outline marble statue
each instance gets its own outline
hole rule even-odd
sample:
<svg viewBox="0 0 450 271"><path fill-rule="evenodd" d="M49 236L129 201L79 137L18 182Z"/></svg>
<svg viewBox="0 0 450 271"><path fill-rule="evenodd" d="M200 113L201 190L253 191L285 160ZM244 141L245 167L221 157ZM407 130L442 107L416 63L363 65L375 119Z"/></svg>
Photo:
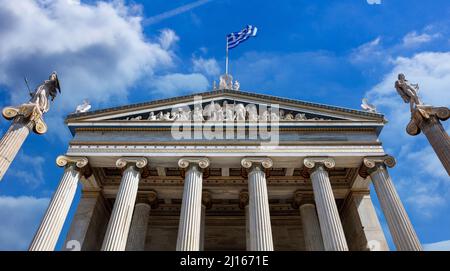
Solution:
<svg viewBox="0 0 450 271"><path fill-rule="evenodd" d="M88 112L90 110L91 106L88 100L86 99L85 101L84 99L82 104L77 106L76 109L75 113L81 113Z"/></svg>
<svg viewBox="0 0 450 271"><path fill-rule="evenodd" d="M268 111L266 107L261 113L259 117L260 120L264 122L266 122L270 120L270 116L269 109Z"/></svg>
<svg viewBox="0 0 450 271"><path fill-rule="evenodd" d="M44 81L40 86L38 86L33 94L31 94L30 104L34 104L38 105L38 107L42 114L48 112L49 108L49 97L51 97L51 101L53 101L57 94L57 92L61 93L60 83L59 82L58 77L56 72L53 72L49 77L49 79Z"/></svg>
<svg viewBox="0 0 450 271"><path fill-rule="evenodd" d="M284 118L284 120L288 120L289 121L294 120L294 116L290 113L287 113Z"/></svg>
<svg viewBox="0 0 450 271"><path fill-rule="evenodd" d="M223 103L223 108L225 111L225 120L230 121L234 121L235 117L234 110L234 105L232 104L227 104L229 103L225 100Z"/></svg>
<svg viewBox="0 0 450 271"><path fill-rule="evenodd" d="M161 111L157 113L152 111L145 120L158 121L192 121L202 122L206 120L211 121L247 121L252 122L263 121L261 122L286 120L287 121L299 121L308 120L305 114L305 113L280 110L271 107L267 108L266 106L260 108L255 104L251 104L244 105L243 103L233 104L228 104L228 100L224 100L222 104L212 101L203 108L201 104L196 104L192 110L188 107L179 107L170 112ZM126 117L125 120L143 120L144 114L139 116L131 117ZM317 117L309 119L310 120L325 120L322 118Z"/></svg>
<svg viewBox="0 0 450 271"><path fill-rule="evenodd" d="M171 112L165 112L167 113L163 113L162 116L161 115L163 121L170 121L174 120L174 117L171 117Z"/></svg>
<svg viewBox="0 0 450 271"><path fill-rule="evenodd" d="M239 90L240 88L240 84L236 79L233 86L233 90Z"/></svg>
<svg viewBox="0 0 450 271"><path fill-rule="evenodd" d="M270 113L270 120L273 121L279 121L280 119L280 114L281 110L280 112L275 112L277 111L272 109L274 108L271 108Z"/></svg>
<svg viewBox="0 0 450 271"><path fill-rule="evenodd" d="M376 109L375 105L369 103L367 98L363 98L362 101L361 108L365 111L373 113L376 113Z"/></svg>
<svg viewBox="0 0 450 271"><path fill-rule="evenodd" d="M219 89L233 89L233 80L232 76L228 74L223 74L225 75L220 76L219 83Z"/></svg>
<svg viewBox="0 0 450 271"><path fill-rule="evenodd" d="M146 119L153 121L157 120L157 116L155 116L154 112L150 112L149 115L150 116Z"/></svg>
<svg viewBox="0 0 450 271"><path fill-rule="evenodd" d="M395 87L399 95L401 96L405 103L409 103L411 112L412 112L416 109L427 119L429 118L429 114L424 110L417 106L419 106L423 105L423 104L418 95L419 88L419 84L411 84L406 78L404 74L400 73L398 76L398 80L395 83Z"/></svg>
<svg viewBox="0 0 450 271"><path fill-rule="evenodd" d="M258 113L257 108L255 104L248 104L245 108L248 113L248 119L249 121L254 122L258 121Z"/></svg>
<svg viewBox="0 0 450 271"><path fill-rule="evenodd" d="M242 103L240 103L236 105L235 106L236 120L239 121L245 121L246 119L246 109Z"/></svg>
<svg viewBox="0 0 450 271"><path fill-rule="evenodd" d="M305 120L307 119L304 113L297 113L295 116L295 120Z"/></svg>
<svg viewBox="0 0 450 271"><path fill-rule="evenodd" d="M223 121L224 119L224 112L222 107L218 104L217 103L216 110L216 121Z"/></svg>
<svg viewBox="0 0 450 271"><path fill-rule="evenodd" d="M193 117L193 121L198 121L196 122L203 121L204 121L203 114L203 110L201 106L202 105L196 105L194 108L192 116Z"/></svg>
<svg viewBox="0 0 450 271"><path fill-rule="evenodd" d="M137 117L133 117L128 120L142 120L142 116L135 116Z"/></svg>
<svg viewBox="0 0 450 271"><path fill-rule="evenodd" d="M34 131L39 134L44 134L47 130L47 126L43 119L43 114L49 111L50 105L49 97L53 101L56 96L58 92L61 93L60 83L56 72L53 72L49 77L49 79L44 81L42 84L37 87L33 93L30 93L31 98L30 98L29 102L22 104L18 106L8 106L3 109L2 113L5 118L9 120L13 119L17 116L21 116L25 119L34 123L33 128Z"/></svg>
<svg viewBox="0 0 450 271"><path fill-rule="evenodd" d="M221 107L218 103L216 103L213 101L211 101L211 103L207 105L203 111L203 115L207 117L209 119L207 120L214 121L223 120L223 111Z"/></svg>
<svg viewBox="0 0 450 271"><path fill-rule="evenodd" d="M180 107L180 108L177 109L175 113L173 113L173 119L177 121L190 121L191 119L191 111L189 109L185 109Z"/></svg>

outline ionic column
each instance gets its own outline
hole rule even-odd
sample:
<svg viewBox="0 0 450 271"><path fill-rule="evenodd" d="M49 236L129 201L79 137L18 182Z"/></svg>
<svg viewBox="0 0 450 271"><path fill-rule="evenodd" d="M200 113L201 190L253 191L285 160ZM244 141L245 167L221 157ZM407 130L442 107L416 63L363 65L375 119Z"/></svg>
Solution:
<svg viewBox="0 0 450 271"><path fill-rule="evenodd" d="M206 218L206 210L211 208L212 206L212 201L210 193L207 191L203 191L202 196L201 216L201 220L200 237L200 251L204 251L205 234Z"/></svg>
<svg viewBox="0 0 450 271"><path fill-rule="evenodd" d="M249 204L250 230L250 247L252 251L273 251L273 245L269 206L266 178L264 170L272 167L273 163L270 158L245 158L241 160L241 165L245 168L249 170L248 176Z"/></svg>
<svg viewBox="0 0 450 271"><path fill-rule="evenodd" d="M2 112L3 117L9 120L13 120L13 122L7 131L0 140L0 182L26 139L32 130L38 134L43 134L47 131L47 127L42 118L40 111L36 105L32 104L25 104L17 107L5 107Z"/></svg>
<svg viewBox="0 0 450 271"><path fill-rule="evenodd" d="M250 228L249 209L249 198L248 191L241 191L239 195L239 207L245 211L245 226L246 246L246 250L249 251L251 250L250 233Z"/></svg>
<svg viewBox="0 0 450 271"><path fill-rule="evenodd" d="M313 188L315 201L317 209L325 251L347 251L348 248L341 221L339 215L328 174L327 169L333 168L335 164L334 160L330 158L304 158L304 166L311 170L310 175Z"/></svg>
<svg viewBox="0 0 450 271"><path fill-rule="evenodd" d="M450 175L450 138L440 121L445 121L450 118L450 109L446 107L437 107L420 105L412 112L411 119L406 129L407 133L413 136L418 135L422 131L427 138L430 144L449 175ZM429 115L425 118L421 111Z"/></svg>
<svg viewBox="0 0 450 271"><path fill-rule="evenodd" d="M181 158L178 162L179 167L186 170L185 175L184 188L182 202L179 225L176 251L198 251L200 248L201 214L202 188L202 183L203 175L202 170L208 167L210 163L207 158Z"/></svg>
<svg viewBox="0 0 450 271"><path fill-rule="evenodd" d="M56 160L57 165L66 168L60 182L54 194L42 221L29 247L29 251L50 251L54 250L66 218L70 208L77 189L78 182L81 174L80 169L85 168L88 163L88 159L84 157L77 157L59 156Z"/></svg>
<svg viewBox="0 0 450 271"><path fill-rule="evenodd" d="M23 118L18 118L12 123L10 127L0 141L0 182L17 154L23 143L29 134L34 124L30 121L23 120Z"/></svg>
<svg viewBox="0 0 450 271"><path fill-rule="evenodd" d="M313 195L306 194L305 192L296 191L294 194L293 208L299 208L304 236L305 243L305 247L307 251L323 251L324 249L323 240L320 228L320 226L314 202Z"/></svg>
<svg viewBox="0 0 450 271"><path fill-rule="evenodd" d="M151 191L147 194L143 194L138 196L137 204L136 202L135 206L133 216L127 240L126 249L128 251L145 251L145 244L147 233L149 218L152 204L154 207L157 203L157 194L155 191Z"/></svg>
<svg viewBox="0 0 450 271"><path fill-rule="evenodd" d="M422 247L406 212L396 191L392 181L387 171L386 166L393 167L396 163L394 158L391 156L385 156L381 157L367 157L363 159L363 165L359 172L362 177L366 177L369 173L376 191L377 196L389 227L394 242L398 251L421 251Z"/></svg>
<svg viewBox="0 0 450 271"><path fill-rule="evenodd" d="M106 251L124 251L126 247L128 235L132 218L134 206L139 184L141 171L147 164L147 159L145 158L123 157L125 158L119 158L116 162L116 166L119 168L125 168L113 208L104 239L101 250Z"/></svg>

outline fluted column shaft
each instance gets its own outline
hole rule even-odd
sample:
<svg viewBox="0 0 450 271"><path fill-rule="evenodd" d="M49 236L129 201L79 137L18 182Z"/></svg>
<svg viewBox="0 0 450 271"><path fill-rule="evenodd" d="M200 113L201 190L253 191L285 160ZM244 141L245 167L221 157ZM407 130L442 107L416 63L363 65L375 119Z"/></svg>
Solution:
<svg viewBox="0 0 450 271"><path fill-rule="evenodd" d="M133 216L130 229L127 240L126 249L128 251L143 251L145 248L145 243L147 232L150 212L151 208L150 204L141 202L136 204L134 210Z"/></svg>
<svg viewBox="0 0 450 271"><path fill-rule="evenodd" d="M419 251L423 249L405 210L396 191L392 181L384 165L378 164L374 169L369 172L376 191L377 196L386 219L397 250L402 251Z"/></svg>
<svg viewBox="0 0 450 271"><path fill-rule="evenodd" d="M203 203L201 206L201 213L200 238L200 246L199 250L204 252L205 233L205 229L206 223L205 224L206 214L206 207Z"/></svg>
<svg viewBox="0 0 450 271"><path fill-rule="evenodd" d="M29 248L30 251L50 251L54 250L61 231L70 208L77 189L78 182L80 178L80 174L75 164L70 164L65 169L64 173L55 193L54 194L48 208L33 240Z"/></svg>
<svg viewBox="0 0 450 271"><path fill-rule="evenodd" d="M198 251L200 248L200 238L201 218L202 184L203 173L197 168L199 166L192 164L186 172L180 217L176 251Z"/></svg>
<svg viewBox="0 0 450 271"><path fill-rule="evenodd" d="M266 178L264 171L258 166L254 166L251 170L248 175L249 199L250 236L251 251L273 251L273 245L271 225L270 217L268 196Z"/></svg>
<svg viewBox="0 0 450 271"><path fill-rule="evenodd" d="M311 251L323 251L324 249L322 234L321 233L319 221L317 216L316 209L315 205L311 203L305 203L299 207L304 235L305 242L305 246L306 250Z"/></svg>
<svg viewBox="0 0 450 271"><path fill-rule="evenodd" d="M423 120L419 122L419 126L427 138L447 172L450 176L450 138L443 126L439 120L435 115L431 115L429 120Z"/></svg>
<svg viewBox="0 0 450 271"><path fill-rule="evenodd" d="M138 186L140 178L140 171L132 164L128 164L126 169L123 173L122 179L119 188L108 225L101 250L108 251L121 251L125 250L129 231L133 213L134 206L138 189Z"/></svg>
<svg viewBox="0 0 450 271"><path fill-rule="evenodd" d="M325 250L328 251L347 251L348 248L335 200L327 171L323 167L322 165L317 165L310 175L313 188L315 201L319 218L323 241Z"/></svg>
<svg viewBox="0 0 450 271"><path fill-rule="evenodd" d="M22 118L16 118L9 128L0 141L0 181L1 181L6 172L32 129L33 122L22 120Z"/></svg>

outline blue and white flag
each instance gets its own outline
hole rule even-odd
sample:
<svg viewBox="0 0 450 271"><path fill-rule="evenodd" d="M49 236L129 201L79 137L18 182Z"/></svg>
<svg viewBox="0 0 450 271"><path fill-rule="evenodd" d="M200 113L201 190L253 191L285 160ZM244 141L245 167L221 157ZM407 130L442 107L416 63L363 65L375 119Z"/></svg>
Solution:
<svg viewBox="0 0 450 271"><path fill-rule="evenodd" d="M252 37L256 36L257 31L257 27L251 26L253 25L246 25L248 26L239 32L234 32L227 35L227 49L231 49L235 47L246 40L250 37Z"/></svg>

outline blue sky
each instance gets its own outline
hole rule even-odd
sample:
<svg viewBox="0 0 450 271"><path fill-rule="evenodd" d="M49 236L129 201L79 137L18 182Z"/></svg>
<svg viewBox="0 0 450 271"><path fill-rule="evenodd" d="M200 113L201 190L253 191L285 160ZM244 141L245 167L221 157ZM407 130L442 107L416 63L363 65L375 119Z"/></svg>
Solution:
<svg viewBox="0 0 450 271"><path fill-rule="evenodd" d="M44 136L30 135L0 185L0 249L26 250L63 172L55 164L55 158L66 151L70 135L63 122L64 117L87 97L95 109L208 90L225 68L225 35L251 24L258 27L258 36L230 51L230 71L243 90L359 109L362 97L367 97L389 121L381 135L386 151L397 158L398 164L390 172L419 237L427 249L450 249L450 180L423 135L411 137L404 130L409 119L408 108L397 95L393 86L397 72L404 72L411 81L419 83L424 102L439 106L450 106L450 31L450 5L448 0L341 0L329 1L285 0L276 4L272 1L203 0L197 1L122 1L30 0L14 1L0 0L0 107L27 101L27 92L22 79L25 75L34 87L54 70L58 71L62 86L62 95L57 97L45 118L50 130ZM376 207L392 249L394 248L381 212L373 194ZM64 237L79 197L78 193L63 231ZM9 123L2 118L0 128L2 134L7 130Z"/></svg>

